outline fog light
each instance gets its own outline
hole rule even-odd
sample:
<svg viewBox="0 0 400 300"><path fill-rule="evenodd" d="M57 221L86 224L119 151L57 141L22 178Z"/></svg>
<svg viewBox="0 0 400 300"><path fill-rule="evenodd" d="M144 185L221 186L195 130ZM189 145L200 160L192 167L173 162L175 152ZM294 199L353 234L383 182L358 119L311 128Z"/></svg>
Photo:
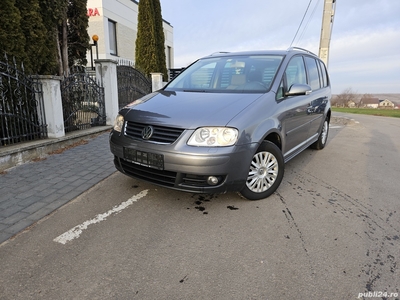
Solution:
<svg viewBox="0 0 400 300"><path fill-rule="evenodd" d="M217 177L213 176L209 176L207 179L207 183L210 185L217 185L219 181Z"/></svg>

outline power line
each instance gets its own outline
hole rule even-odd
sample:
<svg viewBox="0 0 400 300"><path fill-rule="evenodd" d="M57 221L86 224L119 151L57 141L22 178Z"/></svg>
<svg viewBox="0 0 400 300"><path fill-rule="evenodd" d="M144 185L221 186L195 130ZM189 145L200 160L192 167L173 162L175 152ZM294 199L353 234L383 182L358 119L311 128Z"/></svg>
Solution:
<svg viewBox="0 0 400 300"><path fill-rule="evenodd" d="M311 4L312 0L310 0L306 10L304 14L301 22L292 41L290 45L291 48L292 46L292 45L299 31L304 20L309 8Z"/></svg>
<svg viewBox="0 0 400 300"><path fill-rule="evenodd" d="M301 34L299 38L298 37L298 42L302 40L303 36L307 29L310 22L313 18L317 8L318 8L318 6L319 2L317 1L311 14L310 17L309 17L307 22L303 29Z"/></svg>

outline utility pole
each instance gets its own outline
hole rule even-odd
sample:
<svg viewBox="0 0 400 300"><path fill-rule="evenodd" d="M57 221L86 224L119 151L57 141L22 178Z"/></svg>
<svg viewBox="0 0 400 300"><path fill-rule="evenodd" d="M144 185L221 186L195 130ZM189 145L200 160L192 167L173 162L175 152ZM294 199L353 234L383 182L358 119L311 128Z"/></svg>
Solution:
<svg viewBox="0 0 400 300"><path fill-rule="evenodd" d="M324 5L322 25L321 32L319 52L319 57L323 60L326 65L327 66L328 66L329 58L329 49L332 30L335 10L336 0L324 0Z"/></svg>

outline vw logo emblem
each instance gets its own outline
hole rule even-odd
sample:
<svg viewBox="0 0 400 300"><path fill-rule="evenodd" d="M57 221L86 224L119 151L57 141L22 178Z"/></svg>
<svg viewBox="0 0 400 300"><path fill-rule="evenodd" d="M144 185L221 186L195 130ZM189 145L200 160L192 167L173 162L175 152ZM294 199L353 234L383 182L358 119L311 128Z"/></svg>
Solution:
<svg viewBox="0 0 400 300"><path fill-rule="evenodd" d="M142 138L145 140L147 140L151 138L154 132L154 130L152 126L147 126L142 130L141 135L142 133Z"/></svg>

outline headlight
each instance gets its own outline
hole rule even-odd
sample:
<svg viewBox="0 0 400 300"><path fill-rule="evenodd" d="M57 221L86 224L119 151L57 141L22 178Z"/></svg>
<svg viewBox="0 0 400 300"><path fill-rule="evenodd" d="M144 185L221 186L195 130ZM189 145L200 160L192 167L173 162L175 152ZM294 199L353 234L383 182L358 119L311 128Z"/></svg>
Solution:
<svg viewBox="0 0 400 300"><path fill-rule="evenodd" d="M196 130L189 139L188 145L193 146L214 147L231 146L235 144L237 140L238 136L238 130L234 128L222 127L201 127Z"/></svg>
<svg viewBox="0 0 400 300"><path fill-rule="evenodd" d="M114 122L114 127L113 129L118 132L121 132L122 130L122 129L124 122L124 117L121 115L117 115L117 116Z"/></svg>

